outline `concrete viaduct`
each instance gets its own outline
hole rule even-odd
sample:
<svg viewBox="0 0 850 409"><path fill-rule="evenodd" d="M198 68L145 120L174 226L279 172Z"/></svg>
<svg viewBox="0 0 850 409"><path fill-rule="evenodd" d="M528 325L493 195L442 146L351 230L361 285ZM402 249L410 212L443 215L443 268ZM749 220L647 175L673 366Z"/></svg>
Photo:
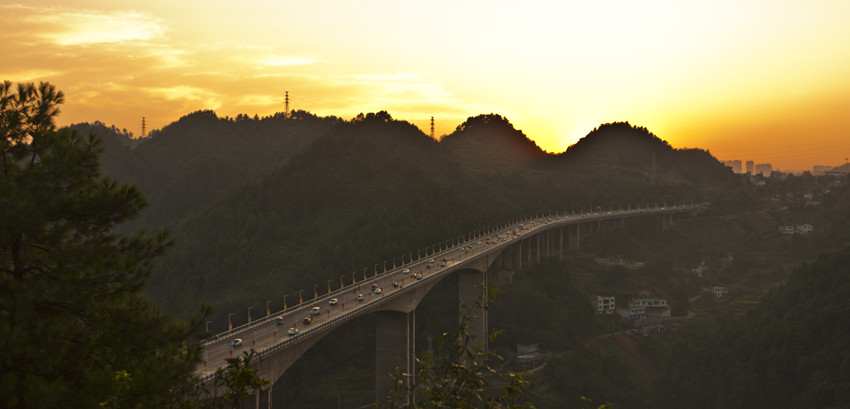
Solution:
<svg viewBox="0 0 850 409"><path fill-rule="evenodd" d="M225 366L227 357L240 355L248 348L253 348L260 357L251 363L260 377L270 380L273 385L294 362L325 335L344 323L366 314L376 314L376 356L375 397L382 400L393 385L389 375L399 368L406 374L414 374L416 307L439 281L452 274L459 274L459 306L476 318L470 324L469 332L482 342L487 339L487 310L484 305L475 308L476 302L486 298L481 295L500 274L520 270L524 263L539 262L543 257L564 255L565 249L578 249L582 235L606 225L621 225L625 218L661 216L662 228L671 227L674 215L695 213L708 207L707 203L698 204L631 208L605 211L601 210L526 218L502 225L431 252L416 260L367 278L364 270L364 280L215 336L204 342L204 366L197 371L211 389L215 368ZM255 407L272 407L270 387L256 396ZM312 324L303 325L302 318L313 316ZM237 338L244 340L242 346L233 346L232 341ZM288 336L287 331L293 327L299 329L297 334ZM334 306L329 305L330 298L335 298L340 302ZM370 289L374 286L382 290L379 295ZM364 299L357 300L358 288ZM393 282L401 284L394 288Z"/></svg>

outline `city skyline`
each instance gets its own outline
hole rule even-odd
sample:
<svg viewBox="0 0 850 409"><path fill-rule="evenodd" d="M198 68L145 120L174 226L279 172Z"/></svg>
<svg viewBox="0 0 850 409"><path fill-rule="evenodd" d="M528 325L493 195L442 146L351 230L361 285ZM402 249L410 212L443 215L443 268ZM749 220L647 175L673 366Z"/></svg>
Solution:
<svg viewBox="0 0 850 409"><path fill-rule="evenodd" d="M604 4L537 1L524 2L438 1L422 4L380 1L303 3L256 0L202 4L153 0L144 4L101 0L31 0L24 4L0 0L0 53L9 57L0 68L0 79L21 82L50 81L67 94L59 124L99 121L140 134L142 116L151 131L199 109L214 109L220 116L269 115L283 110L285 90L290 92L291 108L350 119L361 112L387 111L396 118L412 122L428 134L432 115L436 120L436 136L448 134L468 117L488 113L502 114L546 151L561 152L600 124L621 121L644 127L677 148L705 148L720 160L747 158L787 171L811 170L814 165L842 166L850 154L850 124L842 119L850 109L850 55L844 42L850 31L844 20L850 13L850 3L838 1L811 3L784 1L608 2Z"/></svg>

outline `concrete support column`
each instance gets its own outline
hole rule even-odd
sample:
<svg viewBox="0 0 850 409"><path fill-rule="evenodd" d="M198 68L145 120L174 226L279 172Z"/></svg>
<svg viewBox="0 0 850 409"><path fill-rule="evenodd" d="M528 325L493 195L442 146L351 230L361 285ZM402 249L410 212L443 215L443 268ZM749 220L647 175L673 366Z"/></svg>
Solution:
<svg viewBox="0 0 850 409"><path fill-rule="evenodd" d="M665 230L673 225L673 217L672 213L670 214L662 215L662 230Z"/></svg>
<svg viewBox="0 0 850 409"><path fill-rule="evenodd" d="M536 239L536 247L537 259L537 263L539 264L541 260L541 235L539 234L535 237Z"/></svg>
<svg viewBox="0 0 850 409"><path fill-rule="evenodd" d="M413 374L415 370L411 363L415 346L413 332L415 328L415 312L407 313L395 311L380 311L376 313L376 352L375 397L376 401L385 399L394 386L393 381L390 375L395 373L396 368L399 368L402 374ZM409 386L412 381L412 377L407 377L406 381ZM403 398L403 403L408 404L407 397Z"/></svg>
<svg viewBox="0 0 850 409"><path fill-rule="evenodd" d="M569 240L569 248L573 250L578 250L580 246L581 226L580 224L576 224L575 226L571 228Z"/></svg>
<svg viewBox="0 0 850 409"><path fill-rule="evenodd" d="M563 259L564 253L564 229L562 226L559 230L560 235L559 242L559 256L562 260Z"/></svg>
<svg viewBox="0 0 850 409"><path fill-rule="evenodd" d="M470 315L471 319L468 323L468 332L475 342L484 342L484 351L488 351L487 340L487 331L488 325L486 304L487 300L486 294L487 290L487 277L486 273L474 270L463 270L459 272L459 304L461 313Z"/></svg>

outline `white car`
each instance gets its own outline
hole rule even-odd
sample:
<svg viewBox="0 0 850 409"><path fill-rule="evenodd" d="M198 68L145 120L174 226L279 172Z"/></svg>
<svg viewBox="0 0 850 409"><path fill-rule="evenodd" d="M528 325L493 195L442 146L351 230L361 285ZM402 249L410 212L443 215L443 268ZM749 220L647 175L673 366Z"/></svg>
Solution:
<svg viewBox="0 0 850 409"><path fill-rule="evenodd" d="M236 338L232 340L231 345L233 347L237 347L242 345L243 344L243 340L240 338Z"/></svg>
<svg viewBox="0 0 850 409"><path fill-rule="evenodd" d="M407 268L403 269L402 273L405 274L409 274L410 272L411 271Z"/></svg>
<svg viewBox="0 0 850 409"><path fill-rule="evenodd" d="M292 336L298 334L299 330L293 327L292 327L287 331L288 335Z"/></svg>
<svg viewBox="0 0 850 409"><path fill-rule="evenodd" d="M314 316L318 315L320 312L320 307L313 307L310 312L311 315Z"/></svg>
<svg viewBox="0 0 850 409"><path fill-rule="evenodd" d="M382 291L380 287L374 289L374 294L381 294Z"/></svg>
<svg viewBox="0 0 850 409"><path fill-rule="evenodd" d="M277 325L281 325L282 324L284 319L283 316L279 316L275 318L275 322Z"/></svg>
<svg viewBox="0 0 850 409"><path fill-rule="evenodd" d="M333 298L329 300L329 305L333 306L337 305L339 301L338 300L337 298Z"/></svg>
<svg viewBox="0 0 850 409"><path fill-rule="evenodd" d="M359 293L358 295L357 293L356 300L359 302L364 300L364 297L362 293Z"/></svg>

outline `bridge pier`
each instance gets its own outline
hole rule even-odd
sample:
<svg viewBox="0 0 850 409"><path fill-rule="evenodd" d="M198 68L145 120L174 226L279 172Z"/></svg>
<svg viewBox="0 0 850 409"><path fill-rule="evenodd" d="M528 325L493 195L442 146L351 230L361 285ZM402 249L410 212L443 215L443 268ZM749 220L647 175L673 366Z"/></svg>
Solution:
<svg viewBox="0 0 850 409"><path fill-rule="evenodd" d="M517 254L515 268L516 271L521 271L522 267L522 242L520 242L519 245L515 246Z"/></svg>
<svg viewBox="0 0 850 409"><path fill-rule="evenodd" d="M487 307L487 274L483 272L475 270L462 270L459 273L459 307L462 314L468 314L470 318L468 322L468 332L475 342L483 343L484 352L488 350L487 339L488 321L486 305Z"/></svg>
<svg viewBox="0 0 850 409"><path fill-rule="evenodd" d="M408 313L396 311L376 311L376 347L375 396L376 400L384 400L395 386L391 374L395 373L395 368L400 368L406 386L410 386L414 380L415 368L415 310ZM401 403L409 404L409 396L404 396Z"/></svg>
<svg viewBox="0 0 850 409"><path fill-rule="evenodd" d="M559 230L559 236L560 234L559 243L559 256L562 260L563 259L564 255L564 229L562 226Z"/></svg>
<svg viewBox="0 0 850 409"><path fill-rule="evenodd" d="M668 228L673 226L673 214L671 213L669 214L662 215L662 230L666 230Z"/></svg>
<svg viewBox="0 0 850 409"><path fill-rule="evenodd" d="M580 245L581 228L581 224L577 224L573 227L570 227L569 240L569 248L572 250L578 250Z"/></svg>

